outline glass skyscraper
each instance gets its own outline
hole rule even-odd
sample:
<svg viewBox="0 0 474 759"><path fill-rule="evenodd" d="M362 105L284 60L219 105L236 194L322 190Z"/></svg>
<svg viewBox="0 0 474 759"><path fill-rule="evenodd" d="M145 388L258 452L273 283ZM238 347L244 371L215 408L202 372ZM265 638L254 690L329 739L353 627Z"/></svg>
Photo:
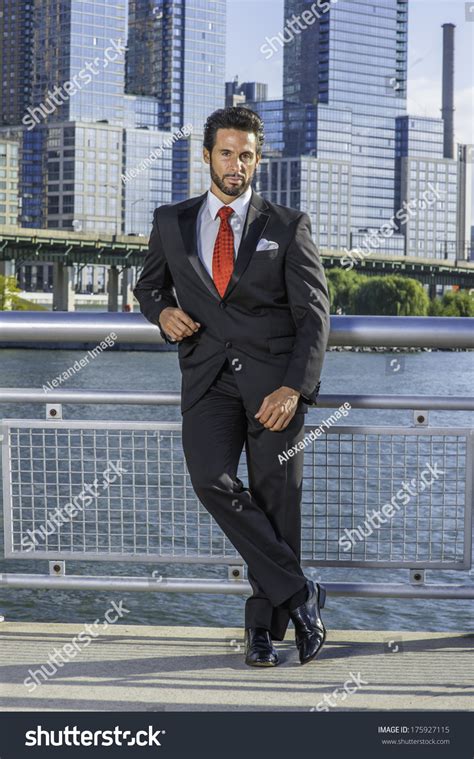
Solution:
<svg viewBox="0 0 474 759"><path fill-rule="evenodd" d="M349 161L320 159L309 155L297 157L263 158L259 166L257 177L257 190L271 202L299 209L309 214L311 221L313 238L320 248L341 250L348 245L349 233L351 186L351 165Z"/></svg>
<svg viewBox="0 0 474 759"><path fill-rule="evenodd" d="M94 0L88 3L81 0L44 0L34 5L34 50L32 100L35 114L48 121L82 120L87 121L106 120L110 123L121 124L123 120L123 97L125 81L125 44L127 37L127 0Z"/></svg>
<svg viewBox="0 0 474 759"><path fill-rule="evenodd" d="M27 226L127 232L133 230L148 234L154 207L198 193L209 175L196 167L202 148L203 125L210 112L224 105L225 0L48 0L26 3L21 0L0 0L0 30L3 34L2 76L12 78L12 91L26 93L22 101L12 99L9 88L2 87L2 128L14 129L20 153L20 191L23 203L20 223ZM167 137L186 127L191 136L177 138L139 178L123 185L120 179L124 171L131 172L163 144ZM25 40L28 44L28 54L23 50Z"/></svg>
<svg viewBox="0 0 474 759"><path fill-rule="evenodd" d="M458 209L458 194L463 183L460 174L462 166L458 160L444 157L443 134L443 121L440 119L416 116L404 116L397 119L397 169L396 198L397 206L401 207L404 202L417 201L415 208L401 229L406 239L406 254L412 257L450 259L463 258L463 250L459 250Z"/></svg>
<svg viewBox="0 0 474 759"><path fill-rule="evenodd" d="M258 113L264 121L265 138L264 153L266 157L277 156L296 156L316 153L316 122L317 112L315 106L288 102L281 99L263 100L246 100L242 104Z"/></svg>
<svg viewBox="0 0 474 759"><path fill-rule="evenodd" d="M124 184L124 231L129 234L146 233L149 229L154 210L158 204L171 202L172 194L172 147L166 147L166 141L169 137L169 133L165 132L140 128L127 128L124 132L125 143L123 152L125 157L123 177L131 176L129 180L125 179ZM145 160L146 169L140 168ZM133 171L137 172L135 177L129 174ZM156 154L156 160L148 158Z"/></svg>
<svg viewBox="0 0 474 759"><path fill-rule="evenodd" d="M31 100L33 56L33 0L29 2L13 0L0 0L0 125L15 125L19 124Z"/></svg>
<svg viewBox="0 0 474 759"><path fill-rule="evenodd" d="M160 127L167 130L175 130L187 123L193 124L194 130L201 132L207 115L224 104L224 84L226 0L129 0L129 27L126 88L128 93L156 96L160 103Z"/></svg>
<svg viewBox="0 0 474 759"><path fill-rule="evenodd" d="M45 0L40 3L30 3L30 19L33 27L31 71L24 68L23 77L31 83L30 96L23 113L17 114L17 125L7 128L15 131L21 153L20 188L23 203L20 223L25 226L57 228L114 233L149 232L153 211L156 206L171 201L171 149L166 150L132 181L122 182L124 170L131 172L161 146L169 134L162 128L161 105L155 96L125 95L126 47L128 28L128 0ZM0 1L10 15L15 16L25 4L17 0L8 3Z"/></svg>
<svg viewBox="0 0 474 759"><path fill-rule="evenodd" d="M360 228L378 228L393 216L395 185L395 118L406 110L407 0L345 0L334 5L284 47L284 99L290 101L318 105L317 156L328 157L338 151L339 140L346 146L344 153L352 162L352 187L351 220L352 231L357 234ZM300 15L312 5L306 0L285 0L285 18ZM332 120L332 129L326 129L327 122Z"/></svg>
<svg viewBox="0 0 474 759"><path fill-rule="evenodd" d="M264 154L266 157L271 156L283 156L285 152L284 108L284 101L279 99L266 100L247 100L242 104L259 114L264 122L265 139L264 146Z"/></svg>
<svg viewBox="0 0 474 759"><path fill-rule="evenodd" d="M207 116L216 109L224 106L226 0L129 0L129 33L127 59L127 92L133 94L152 95L158 98L160 105L160 128L174 132L186 125L192 125L195 142L202 133ZM178 201L198 191L191 180L193 176L189 165L190 147L185 140L179 140L173 146L173 200Z"/></svg>

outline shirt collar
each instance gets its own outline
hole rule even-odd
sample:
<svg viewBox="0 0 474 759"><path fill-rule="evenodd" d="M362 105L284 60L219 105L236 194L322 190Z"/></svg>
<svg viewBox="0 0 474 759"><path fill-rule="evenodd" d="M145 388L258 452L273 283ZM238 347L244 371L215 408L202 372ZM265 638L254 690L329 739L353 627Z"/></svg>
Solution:
<svg viewBox="0 0 474 759"><path fill-rule="evenodd" d="M211 218L214 220L220 208L227 205L233 209L235 214L236 214L244 221L252 193L252 188L248 187L244 193L229 204L224 204L210 189L207 194L207 205Z"/></svg>

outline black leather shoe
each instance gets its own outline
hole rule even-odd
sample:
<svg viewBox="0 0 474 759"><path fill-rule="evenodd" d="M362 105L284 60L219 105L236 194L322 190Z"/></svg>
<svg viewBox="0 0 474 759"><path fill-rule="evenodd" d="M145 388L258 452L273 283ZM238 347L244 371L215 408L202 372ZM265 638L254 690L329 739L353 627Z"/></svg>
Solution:
<svg viewBox="0 0 474 759"><path fill-rule="evenodd" d="M326 593L325 588L319 585L318 583L314 584L311 580L307 580L308 596L307 601L295 609L290 611L290 617L295 627L295 638L301 664L305 664L314 659L320 653L326 637L326 630L320 616L320 608L324 608Z"/></svg>
<svg viewBox="0 0 474 759"><path fill-rule="evenodd" d="M254 628L246 628L245 633L245 663L251 666L256 666L265 667L276 666L279 662L278 654L273 646L270 633L267 629L259 627Z"/></svg>

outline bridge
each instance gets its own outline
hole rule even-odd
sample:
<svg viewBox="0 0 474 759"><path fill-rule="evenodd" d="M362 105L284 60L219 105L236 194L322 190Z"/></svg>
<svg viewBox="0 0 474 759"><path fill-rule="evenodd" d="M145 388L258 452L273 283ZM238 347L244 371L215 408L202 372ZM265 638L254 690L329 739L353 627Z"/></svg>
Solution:
<svg viewBox="0 0 474 759"><path fill-rule="evenodd" d="M54 267L53 284L53 310L68 311L74 309L74 266L100 265L109 267L108 311L118 311L119 275L122 274L122 304L133 305L133 267L142 268L149 240L140 236L75 232L64 230L37 229L0 225L0 274L14 275L22 264L29 262L52 263ZM474 261L413 258L385 253L379 250L356 262L354 269L368 276L391 274L396 274L416 279L429 287L431 297L435 294L437 285L448 286L457 286L463 289L474 289ZM340 266L348 251L339 251L321 248L321 257L326 268Z"/></svg>

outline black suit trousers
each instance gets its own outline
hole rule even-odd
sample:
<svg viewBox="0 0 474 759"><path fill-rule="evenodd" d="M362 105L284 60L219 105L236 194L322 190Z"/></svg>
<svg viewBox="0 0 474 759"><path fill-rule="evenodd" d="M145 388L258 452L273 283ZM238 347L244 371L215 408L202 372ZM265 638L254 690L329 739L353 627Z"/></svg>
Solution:
<svg viewBox="0 0 474 759"><path fill-rule="evenodd" d="M303 451L298 451L284 463L280 463L279 455L303 439L305 416L300 398L296 412L286 429L274 432L265 428L246 407L241 395L230 362L226 361L214 382L200 399L182 413L182 442L191 482L199 500L216 521L247 564L249 581L253 590L252 596L247 599L245 609L245 627L266 627L274 640L283 640L289 621L289 612L285 605L289 598L304 587L306 581L300 562L302 480L303 476ZM238 464L245 445L248 473L248 488L237 476Z"/></svg>

